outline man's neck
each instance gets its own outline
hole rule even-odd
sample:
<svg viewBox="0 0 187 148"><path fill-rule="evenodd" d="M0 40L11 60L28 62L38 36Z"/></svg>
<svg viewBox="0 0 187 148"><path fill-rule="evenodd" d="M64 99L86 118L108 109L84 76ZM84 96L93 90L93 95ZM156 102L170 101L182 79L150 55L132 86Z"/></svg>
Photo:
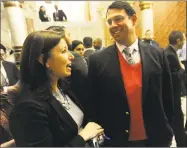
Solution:
<svg viewBox="0 0 187 148"><path fill-rule="evenodd" d="M170 45L176 52L178 49L176 45L171 45L170 43Z"/></svg>

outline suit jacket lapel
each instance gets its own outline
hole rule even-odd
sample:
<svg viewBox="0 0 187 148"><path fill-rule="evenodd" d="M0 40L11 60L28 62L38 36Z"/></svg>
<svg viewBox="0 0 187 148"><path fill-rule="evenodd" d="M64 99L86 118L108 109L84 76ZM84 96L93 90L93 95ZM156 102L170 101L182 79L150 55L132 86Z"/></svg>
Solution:
<svg viewBox="0 0 187 148"><path fill-rule="evenodd" d="M144 103L146 97L148 86L149 77L150 71L149 72L150 68L150 50L152 49L148 49L145 45L144 43L139 40L139 47L140 55L142 66L142 103Z"/></svg>
<svg viewBox="0 0 187 148"><path fill-rule="evenodd" d="M126 97L126 92L124 86L123 80L120 68L120 64L118 54L118 47L117 49L116 45L113 45L108 52L108 63L107 70L109 71L108 75L109 73L111 77L112 78L114 79L113 83L117 84L113 86L118 86L114 89L120 89L120 91L121 93L119 94L123 94L123 97Z"/></svg>
<svg viewBox="0 0 187 148"><path fill-rule="evenodd" d="M73 131L77 133L78 131L78 127L75 121L74 120L69 114L63 107L57 99L52 95L48 92L48 90L42 87L37 90L37 95L40 96L41 99L46 99L48 102L56 112L60 118L62 122L69 126L69 128Z"/></svg>
<svg viewBox="0 0 187 148"><path fill-rule="evenodd" d="M53 99L49 100L49 102L53 108L57 113L60 118L65 124L69 125L69 127L71 130L76 132L77 134L78 132L78 127L74 120L73 119L68 113L57 100L53 97Z"/></svg>

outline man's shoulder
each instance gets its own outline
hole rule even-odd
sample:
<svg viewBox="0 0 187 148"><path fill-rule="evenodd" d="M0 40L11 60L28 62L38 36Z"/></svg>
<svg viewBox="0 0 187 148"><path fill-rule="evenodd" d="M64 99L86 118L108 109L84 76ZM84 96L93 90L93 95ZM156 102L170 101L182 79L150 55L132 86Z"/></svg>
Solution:
<svg viewBox="0 0 187 148"><path fill-rule="evenodd" d="M92 54L92 56L101 57L107 54L108 54L108 52L114 48L115 48L115 44L114 44L112 45L111 45L107 47L105 47L104 49L100 50L96 51L98 52L94 52L94 54Z"/></svg>

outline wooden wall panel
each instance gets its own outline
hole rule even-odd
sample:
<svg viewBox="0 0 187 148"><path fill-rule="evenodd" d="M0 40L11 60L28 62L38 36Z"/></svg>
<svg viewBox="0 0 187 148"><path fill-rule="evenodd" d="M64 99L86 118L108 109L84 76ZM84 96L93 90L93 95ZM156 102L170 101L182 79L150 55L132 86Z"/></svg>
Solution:
<svg viewBox="0 0 187 148"><path fill-rule="evenodd" d="M184 1L153 1L153 6L154 24L154 33L155 39L160 45L160 46L164 48L167 47L168 43L168 37L171 31L175 30L179 30L185 32L186 34L186 2ZM138 0L137 2L134 3L134 7L137 13L138 17L137 26L137 35L140 36L141 32L141 28L140 24L141 18L139 4Z"/></svg>

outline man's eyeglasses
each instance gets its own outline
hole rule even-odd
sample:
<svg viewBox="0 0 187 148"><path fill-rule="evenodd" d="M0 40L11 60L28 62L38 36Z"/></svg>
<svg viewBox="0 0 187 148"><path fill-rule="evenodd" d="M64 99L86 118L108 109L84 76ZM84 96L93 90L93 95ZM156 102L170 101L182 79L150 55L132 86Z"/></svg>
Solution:
<svg viewBox="0 0 187 148"><path fill-rule="evenodd" d="M112 21L116 23L119 23L124 20L124 16L120 15L116 16L112 18L107 20L108 25L112 26L110 25L112 25Z"/></svg>

